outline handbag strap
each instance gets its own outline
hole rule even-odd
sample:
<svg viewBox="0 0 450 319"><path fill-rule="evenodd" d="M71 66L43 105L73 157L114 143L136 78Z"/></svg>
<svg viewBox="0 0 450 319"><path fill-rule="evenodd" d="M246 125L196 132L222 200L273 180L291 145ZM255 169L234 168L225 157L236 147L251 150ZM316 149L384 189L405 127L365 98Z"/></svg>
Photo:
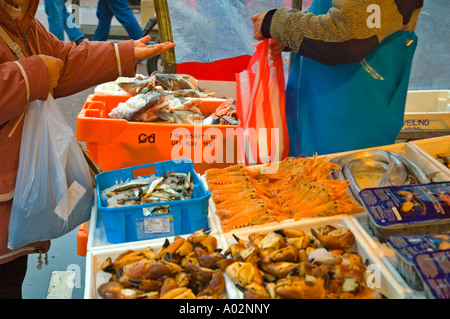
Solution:
<svg viewBox="0 0 450 319"><path fill-rule="evenodd" d="M3 26L0 25L0 35L1 37L13 53L17 58L18 59L23 59L26 57L22 50L22 49L10 36L3 27ZM15 131L17 127L20 123L24 117L25 112L23 112L20 116L18 120L17 120L8 136L11 137L12 135Z"/></svg>
<svg viewBox="0 0 450 319"><path fill-rule="evenodd" d="M22 59L26 57L25 56L23 52L21 47L14 41L12 39L3 27L4 26L0 26L0 35L13 53L18 59Z"/></svg>

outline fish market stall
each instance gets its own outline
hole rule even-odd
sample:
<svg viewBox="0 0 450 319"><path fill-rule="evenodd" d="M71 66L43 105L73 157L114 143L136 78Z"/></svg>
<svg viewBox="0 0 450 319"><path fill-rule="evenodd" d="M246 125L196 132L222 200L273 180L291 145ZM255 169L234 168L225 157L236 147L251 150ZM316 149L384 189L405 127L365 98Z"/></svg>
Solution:
<svg viewBox="0 0 450 319"><path fill-rule="evenodd" d="M237 34L234 24L243 25L242 16L222 15L230 24L211 20L233 39L221 41L218 50L209 49L211 40L217 45L217 38L208 36L209 29L196 24L173 24L177 72L138 75L134 78L122 78L99 86L86 102L77 119L77 139L85 142L92 158L104 171L96 177L97 196L90 222L87 246L85 299L137 298L142 299L273 299L283 298L378 299L447 298L448 284L436 288L436 282L448 282L448 257L450 225L450 176L447 168L432 157L446 152L447 140L442 139L443 149L437 150L438 141L408 142L340 153L302 158L287 158L276 163L248 166L237 163L236 131L239 124L235 111L236 88L232 84L224 86L205 76L216 61L252 55L252 43L240 42L251 35ZM188 15L193 8L180 1L167 1L172 13ZM235 11L242 3L223 3ZM432 279L425 273L431 267L437 270ZM182 31L189 32L195 39L178 35ZM206 5L196 10L197 14L211 9ZM201 38L191 28L205 31ZM265 11L256 5L255 11Z"/></svg>
<svg viewBox="0 0 450 319"><path fill-rule="evenodd" d="M333 154L308 158L301 162L291 161L262 165L247 167L248 176L258 179L258 174L264 173L264 178L279 186L288 180L279 177L288 175L282 170L289 166L291 173L309 172L310 181L304 175L301 180L323 186L328 185L322 177L313 181L312 176L319 177L327 171L332 178L328 187L334 186L332 194L344 196L341 200L349 205L323 208L326 197L309 195L309 202L296 201L296 207L308 208L310 215L273 220L260 219L260 223L254 218L250 224L238 224L234 227L224 227L217 213L226 214L224 206L219 213L216 204L218 185L222 185L222 189L230 201L227 209L232 209L233 192L239 183L246 187L237 190L244 194L250 185L254 186L253 194L265 195L252 199L239 198L241 210L251 216L249 208L257 212L253 200L265 200L264 207L278 210L277 218L288 207L295 212L294 206L283 205L276 207L267 201L276 187L269 188L266 183L256 184L241 175L245 168L240 165L231 165L225 168L207 170L199 179L210 193L207 227L203 229L216 238L220 247L214 255L218 264L212 267L224 283L215 298L239 299L260 297L265 298L301 297L328 298L442 298L442 292L437 291L432 282L420 279L424 276L414 265L436 262L433 256L422 256L422 250L407 260L399 254L408 244L415 245L419 239L433 245L437 254L450 248L448 238L449 226L449 180L444 168L431 161L409 143L400 143L378 148ZM337 169L333 160L353 154L353 160L364 160L365 165L369 156L363 157L361 151L378 161L374 174L389 173L390 179L381 176L373 181L373 185L361 183L362 194L367 191L389 189L422 187L420 178L427 178L430 183L424 184L437 186L441 206L447 205L446 212L442 218L438 228L427 228L420 234L412 234L414 227L396 227L401 233L389 231L379 238L371 225L370 209L365 195L361 205L352 195L352 191L344 181L334 177L333 170ZM181 237L187 239L191 234L163 236L153 239L114 243L108 242L101 213L94 209L89 236L87 259L86 298L107 298L122 297L157 298L162 297L161 288L163 282L153 283L159 288L148 291L139 288L143 281L136 279L130 282L109 281L111 274L101 269L115 262L120 265L119 256L127 251L138 256L141 264L144 255L160 253L172 243ZM391 169L399 163L393 153L411 165L404 168L411 179L401 180L408 185L392 186L394 180ZM194 289L188 286L179 286L172 294L187 298L204 297L201 291L209 287L210 281L206 280ZM292 183L287 187L286 198L308 198L307 194L291 190L301 182L292 177ZM360 274L344 275L347 267L358 260L365 265ZM417 198L401 197L406 202L411 200L410 210L422 211ZM267 256L265 264L255 263L255 256ZM322 290L321 280L326 280L333 288ZM219 173L224 174L223 180L207 178ZM382 150L394 158L393 162L384 163L386 154ZM121 261L132 264L137 261L132 258L126 258ZM323 277L314 277L323 270L329 275ZM187 273L192 277L196 269L193 265ZM428 226L438 225L432 220L426 222ZM177 263L183 264L183 256L178 256ZM213 271L209 269L208 278L212 278ZM407 240L398 237L416 236ZM248 278L248 272L256 274ZM342 249L340 254L334 249Z"/></svg>

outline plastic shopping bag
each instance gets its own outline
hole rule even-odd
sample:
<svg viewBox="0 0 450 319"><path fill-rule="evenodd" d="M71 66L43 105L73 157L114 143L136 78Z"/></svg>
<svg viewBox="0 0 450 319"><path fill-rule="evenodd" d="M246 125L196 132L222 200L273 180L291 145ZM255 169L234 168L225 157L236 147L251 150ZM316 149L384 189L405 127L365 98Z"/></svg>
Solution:
<svg viewBox="0 0 450 319"><path fill-rule="evenodd" d="M238 135L238 162L247 165L269 163L276 163L288 156L289 152L289 141L285 113L285 84L283 64L281 54L274 61L269 60L269 38L257 44L256 51L252 57L246 70L236 75L237 96L236 101L236 112L240 122Z"/></svg>
<svg viewBox="0 0 450 319"><path fill-rule="evenodd" d="M20 158L9 228L8 248L16 249L32 242L55 239L69 232L89 219L91 208L94 202L94 192L88 165L71 129L67 124L58 106L50 94L46 101L34 101L29 104L26 112L20 151Z"/></svg>

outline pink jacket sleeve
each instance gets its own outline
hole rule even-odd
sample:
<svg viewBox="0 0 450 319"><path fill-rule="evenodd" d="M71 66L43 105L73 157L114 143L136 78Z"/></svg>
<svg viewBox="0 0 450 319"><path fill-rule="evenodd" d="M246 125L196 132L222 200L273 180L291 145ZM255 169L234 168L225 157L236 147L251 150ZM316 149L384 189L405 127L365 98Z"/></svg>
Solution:
<svg viewBox="0 0 450 319"><path fill-rule="evenodd" d="M46 31L44 27L38 21L37 26L39 37L39 50L40 54L50 55L60 59L64 62L58 85L53 92L55 98L70 95L99 84L117 79L120 76L134 76L136 72L136 66L134 56L134 49L133 40L124 41L119 43L90 41L84 42L78 46L71 42L60 41L52 34Z"/></svg>
<svg viewBox="0 0 450 319"><path fill-rule="evenodd" d="M41 23L36 20L36 24L31 27L28 34L29 41L36 54L42 54L51 56L61 59L64 63L60 76L58 86L52 90L55 98L71 95L101 83L115 80L120 76L135 76L136 69L133 40L123 41L116 44L109 42L95 42L89 41L77 46L72 42L59 41L53 34L49 33ZM0 117L0 126L19 115L26 109L27 102L39 99L45 100L51 91L46 66L40 57L34 55L20 60L0 63L0 86L2 93L0 97L1 112ZM0 60L8 60L6 56L9 52L0 52Z"/></svg>

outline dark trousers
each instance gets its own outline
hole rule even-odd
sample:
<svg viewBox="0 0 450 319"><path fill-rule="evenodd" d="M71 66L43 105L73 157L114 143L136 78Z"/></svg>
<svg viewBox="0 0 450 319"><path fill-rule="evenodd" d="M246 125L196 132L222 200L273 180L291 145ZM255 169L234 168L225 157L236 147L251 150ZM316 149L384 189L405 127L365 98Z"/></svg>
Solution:
<svg viewBox="0 0 450 319"><path fill-rule="evenodd" d="M0 264L0 299L22 299L22 285L26 274L27 268L27 264L28 256L27 255L17 258L10 262L4 264Z"/></svg>

